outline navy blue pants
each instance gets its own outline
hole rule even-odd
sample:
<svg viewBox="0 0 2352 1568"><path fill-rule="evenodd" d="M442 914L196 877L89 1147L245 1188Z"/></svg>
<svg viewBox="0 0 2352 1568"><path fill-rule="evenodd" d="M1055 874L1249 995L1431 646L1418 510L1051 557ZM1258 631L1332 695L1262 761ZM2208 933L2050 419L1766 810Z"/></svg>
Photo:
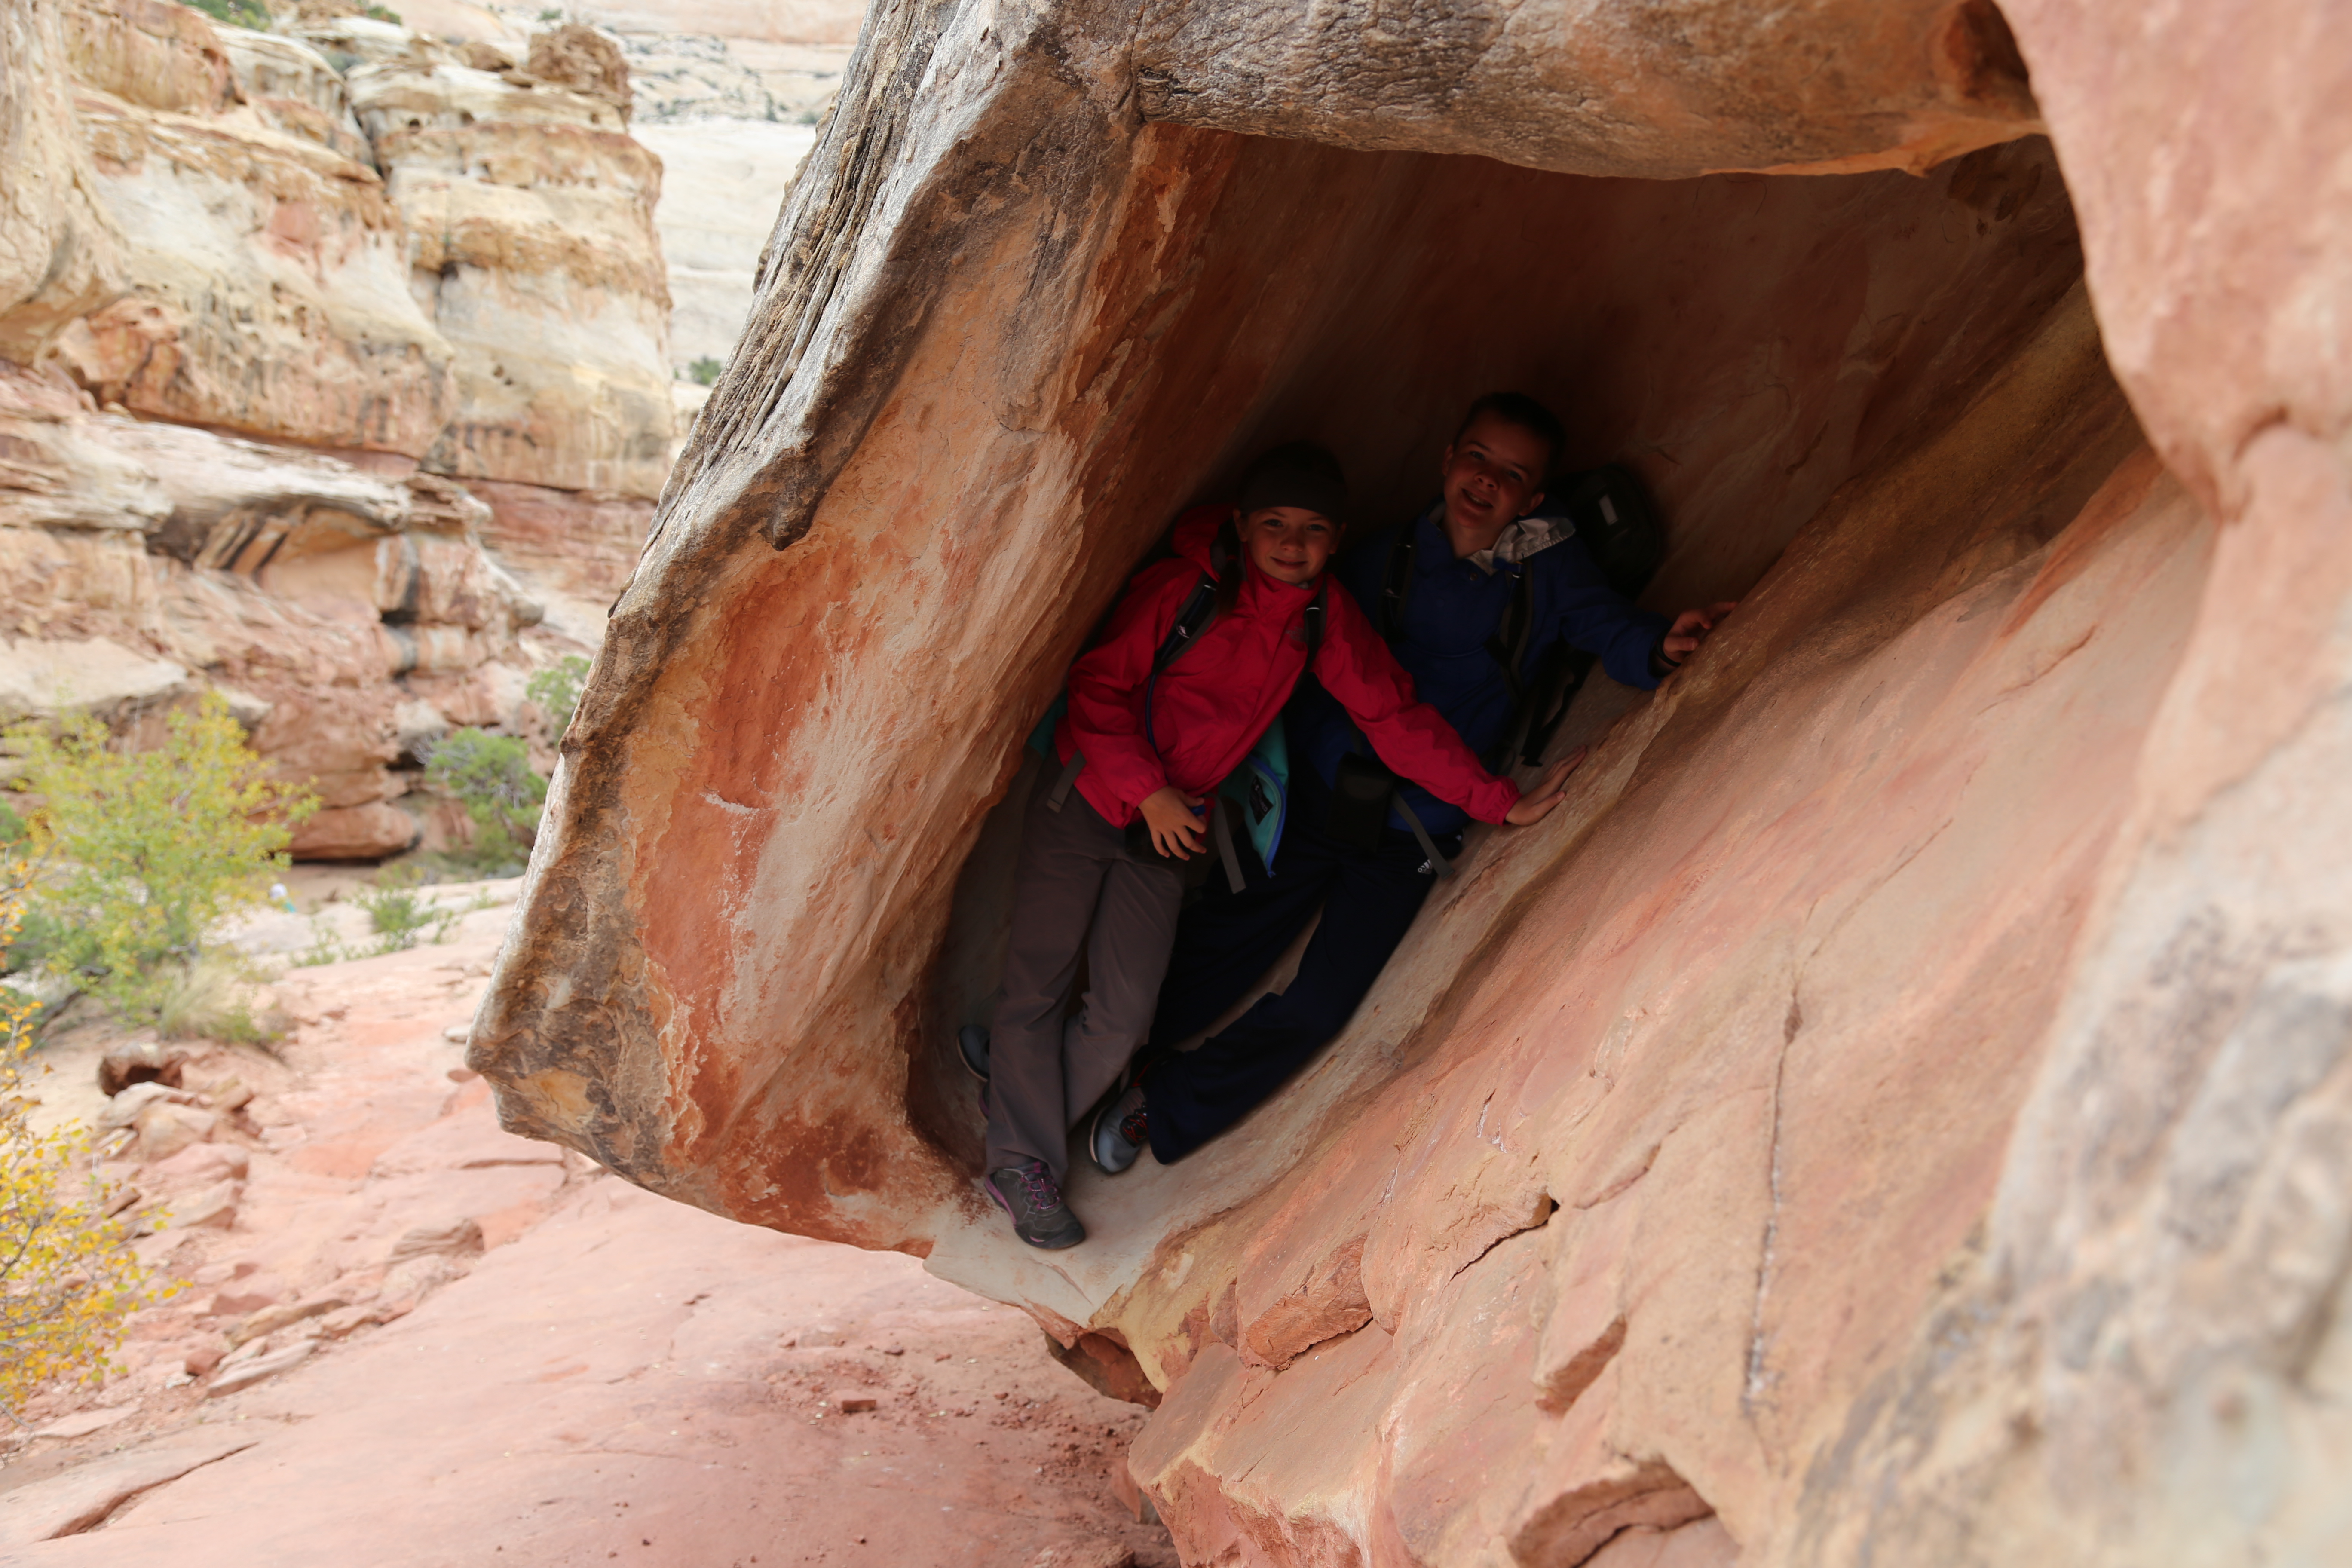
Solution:
<svg viewBox="0 0 2352 1568"><path fill-rule="evenodd" d="M1377 851L1339 843L1307 822L1293 818L1277 850L1276 874L1267 875L1241 843L1250 879L1241 893L1227 892L1221 878L1211 879L1217 891L1183 910L1152 1027L1152 1045L1161 1055L1142 1077L1152 1152L1163 1164L1176 1162L1233 1125L1275 1092L1344 1026L1407 931L1434 881L1423 850L1410 836L1390 828ZM1171 1053L1169 1047L1206 1026L1249 991L1320 908L1323 916L1286 990L1263 997L1234 1023L1191 1053ZM1458 837L1439 841L1450 855L1458 847Z"/></svg>

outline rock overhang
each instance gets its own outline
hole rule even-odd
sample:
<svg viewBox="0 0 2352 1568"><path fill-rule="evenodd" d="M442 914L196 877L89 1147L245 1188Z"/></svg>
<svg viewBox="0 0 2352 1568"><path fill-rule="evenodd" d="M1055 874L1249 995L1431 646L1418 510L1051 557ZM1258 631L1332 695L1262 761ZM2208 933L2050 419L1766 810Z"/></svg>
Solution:
<svg viewBox="0 0 2352 1568"><path fill-rule="evenodd" d="M1497 1314L1519 1325L1489 1348L1528 1377L1512 1427L1460 1438L1542 1447L1559 1484L1488 1521L1522 1561L1571 1561L1612 1530L1720 1510L1743 1542L1783 1527L1766 1480L1883 1358L1981 1208L2147 717L2177 654L2210 537L2198 508L2147 458L2089 321L2068 198L2016 71L1983 73L2000 113L1945 114L1934 137L1890 133L1940 103L1956 26L1996 57L1998 15L1967 5L1873 14L1921 69L1841 121L1813 105L1713 117L1675 166L1673 115L1538 159L1458 80L1443 115L1387 114L1344 81L1293 91L1317 49L1245 37L1227 52L1277 63L1251 78L1189 23L1132 44L1070 12L886 8L872 16L840 115L785 205L753 323L676 478L572 735L531 888L473 1047L513 1126L573 1143L656 1190L753 1222L928 1254L940 1272L1025 1305L1064 1340L1126 1348L1156 1384L1191 1380L1139 1464L1202 1531L1246 1515L1255 1458L1221 1444L1219 1424L1327 1349L1424 1433L1328 1505L1331 1520L1381 1508L1416 1558L1464 1552L1425 1435L1454 1430L1400 1368ZM1548 844L1483 847L1322 1067L1202 1163L1076 1188L1099 1240L1050 1263L1016 1251L973 1194L978 1122L946 1037L984 994L1008 845L988 818L1069 655L1154 533L1265 440L1312 433L1338 446L1364 489L1415 495L1454 410L1507 382L1558 398L1595 458L1633 455L1664 500L1675 544L1657 599L1756 592L1749 622L1666 700L1591 692L1563 738L1602 744ZM2101 721L2107 772L1990 738L1979 713L2039 700L2039 718L2003 740ZM1874 1131L1858 1153L1835 1132L1841 1116L1943 1137L1926 1192ZM1877 1008L1909 1043L1883 1071L1917 1099L1847 1093ZM1727 1406L1677 1407L1670 1368L1693 1353L1741 1364ZM1430 322L1432 300L1462 304L1456 339L1506 317L1528 341L1461 353ZM1923 855L1949 880L1895 914L1874 891ZM1966 1040L2000 1040L2009 1080L1937 1074ZM1847 172L1799 182L1709 170L1906 168L1982 139L1926 177ZM1607 1428L1622 1473L1576 1458L1591 1431L1530 1427L1535 1409ZM1884 1282L1839 1282L1836 1250L1875 1244L1899 1254ZM1648 1183L1717 1206L1702 1224L1627 1204ZM1263 1483L1267 1513L1298 1521L1323 1475ZM2040 795L2063 803L2024 848L1999 838ZM1215 90L1165 97L1183 38ZM1488 243L1425 247L1438 212ZM1822 1323L1860 1319L1874 1343L1842 1351ZM1753 909L1706 890L1710 879L1765 888ZM1962 1103L1959 1134L1914 1114ZM1989 868L2032 889L2004 903Z"/></svg>
<svg viewBox="0 0 2352 1568"><path fill-rule="evenodd" d="M582 907L631 958L630 1044L618 1041L603 999L576 1048L602 1082L625 1059L637 1087L572 1134L634 1176L744 1217L919 1249L967 1200L971 1110L939 1069L939 964L957 870L1076 644L1175 506L1228 477L1257 440L1313 432L1342 452L1366 494L1414 495L1456 410L1483 389L1525 384L1560 401L1591 460L1638 443L1680 526L1656 597L1742 592L1857 459L1996 360L2079 268L2062 185L2046 153L1990 151L1923 185L1891 173L1789 184L1700 172L1738 152L1726 142L1687 150L1675 182L1562 174L1467 154L1372 151L1138 120L1139 62L1175 59L1186 27L1123 45L1069 12L889 6L875 13L838 122L793 190L767 259L766 299L676 476L572 740L559 821L620 830L635 885L558 854L601 889ZM1440 143L1611 168L1605 137L1579 151L1526 142L1527 119L1476 110L1525 98L1525 73L1456 82ZM758 1114L790 1041L888 1039L889 1068L826 1068L816 1102ZM482 1053L493 1077L526 1078L533 1005L507 1017L504 987ZM1756 163L1788 163L1787 113L1749 94L1743 150ZM1287 102L1315 52L1269 38L1252 90ZM1885 114L1855 105L1840 157L1879 157ZM1760 505L1742 449L1785 447L1795 461ZM1371 114L1376 97L1328 83L1304 96ZM829 1173L796 1196L765 1183L794 1167ZM659 776L661 803L602 795ZM1932 6L1912 19L1923 39L1954 24ZM1894 96L1937 99L1932 69ZM565 1125L516 1099L517 1124ZM1787 388L1828 373L1811 405Z"/></svg>

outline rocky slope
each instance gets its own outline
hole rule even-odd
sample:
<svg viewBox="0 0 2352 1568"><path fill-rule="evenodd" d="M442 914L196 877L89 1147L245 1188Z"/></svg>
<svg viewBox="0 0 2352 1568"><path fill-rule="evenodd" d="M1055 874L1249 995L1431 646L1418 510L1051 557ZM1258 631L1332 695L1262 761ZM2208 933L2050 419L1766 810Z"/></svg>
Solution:
<svg viewBox="0 0 2352 1568"><path fill-rule="evenodd" d="M698 423L575 727L520 913L471 1044L511 1128L573 1145L651 1189L746 1222L896 1249L1026 1309L1070 1348L1160 1399L1134 1461L1192 1563L2321 1562L2343 1557L2347 1375L2347 801L2348 364L2332 300L2352 263L2336 172L2352 142L2342 18L2299 7L1821 4L1790 8L1599 6L1565 33L1524 12L1281 16L1208 3L1154 11L881 8L788 208L744 344ZM949 1040L991 988L1022 742L1084 632L1179 505L1220 491L1253 447L1302 433L1331 441L1366 489L1410 506L1464 402L1516 383L1563 405L1585 460L1631 459L1661 498L1674 543L1653 601L1744 598L1701 658L1653 699L1597 686L1558 742L1595 746L1566 807L1537 831L1483 839L1343 1037L1303 1080L1211 1152L1074 1189L1094 1239L1050 1258L1021 1250L976 1190L979 1119Z"/></svg>
<svg viewBox="0 0 2352 1568"><path fill-rule="evenodd" d="M275 1051L149 1044L182 1087L134 1083L109 1100L96 1082L103 1054L134 1046L99 1022L50 1039L41 1114L100 1124L133 1215L167 1205L171 1222L136 1245L183 1292L134 1320L121 1373L98 1390L58 1391L0 1440L0 1552L13 1564L492 1562L560 1568L623 1552L637 1562L908 1564L1173 1568L1166 1531L1137 1522L1116 1468L1142 1414L1069 1378L1029 1320L925 1276L913 1261L786 1238L679 1213L560 1150L501 1133L455 1041L483 985L515 889L498 884L435 889L460 916L446 942L291 972L274 991L294 1030ZM261 916L239 938L259 952L310 940L305 921ZM365 934L350 905L328 905L346 942Z"/></svg>
<svg viewBox="0 0 2352 1568"><path fill-rule="evenodd" d="M523 679L533 661L595 644L601 604L625 576L668 465L673 426L664 271L653 220L660 163L626 134L626 73L616 48L583 28L541 36L518 59L474 53L360 16L290 25L282 35L224 26L169 0L79 0L63 7L12 3L5 153L34 177L12 182L0 281L0 567L9 585L5 686L20 711L79 700L121 710L211 684L234 689L261 749L291 775L318 780L328 808L302 830L298 855L372 858L406 847L417 826L398 805L419 741L457 724L524 725Z"/></svg>

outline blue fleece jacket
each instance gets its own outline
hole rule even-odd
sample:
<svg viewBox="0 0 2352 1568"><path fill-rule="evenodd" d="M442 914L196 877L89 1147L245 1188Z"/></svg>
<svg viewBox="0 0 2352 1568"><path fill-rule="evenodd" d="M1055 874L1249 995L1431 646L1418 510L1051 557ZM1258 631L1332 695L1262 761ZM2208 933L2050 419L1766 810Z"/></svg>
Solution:
<svg viewBox="0 0 2352 1568"><path fill-rule="evenodd" d="M1501 668L1486 647L1507 612L1520 570L1532 573L1532 622L1522 679L1532 674L1544 652L1557 640L1594 654L1614 680L1646 690L1658 685L1648 660L1671 624L1666 617L1637 608L1611 588L1580 541L1569 536L1518 564L1502 564L1490 574L1471 561L1457 559L1440 522L1442 502L1408 525L1417 531L1413 569L1402 625L1391 638L1391 650L1413 680L1417 698L1435 708L1474 752L1485 755L1503 739L1515 704ZM1310 678L1302 679L1284 716L1292 756L1311 766L1328 785L1336 780L1340 758L1353 749L1368 753L1343 709ZM1333 574L1376 622L1395 529L1369 537L1343 554ZM1461 810L1407 783L1400 794L1433 836L1451 835L1469 821ZM1403 831L1403 819L1392 813L1391 826Z"/></svg>

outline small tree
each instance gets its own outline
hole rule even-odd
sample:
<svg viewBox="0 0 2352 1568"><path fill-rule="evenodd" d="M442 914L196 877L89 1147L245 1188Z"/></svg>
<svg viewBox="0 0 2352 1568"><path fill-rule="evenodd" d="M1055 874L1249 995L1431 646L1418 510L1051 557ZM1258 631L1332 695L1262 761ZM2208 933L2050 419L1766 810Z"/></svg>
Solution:
<svg viewBox="0 0 2352 1568"><path fill-rule="evenodd" d="M475 856L484 863L494 865L523 860L535 840L541 805L546 797L547 783L530 769L527 744L519 737L492 735L471 726L457 731L434 747L427 761L426 778L432 785L462 803L476 828Z"/></svg>
<svg viewBox="0 0 2352 1568"><path fill-rule="evenodd" d="M534 673L526 685L525 697L540 707L559 736L567 727L576 709L591 667L587 658L572 654Z"/></svg>
<svg viewBox="0 0 2352 1568"><path fill-rule="evenodd" d="M42 927L45 969L73 974L124 1017L151 1022L177 970L194 963L205 933L225 916L264 900L269 875L286 869L292 828L319 807L314 793L274 780L268 764L249 748L224 698L215 692L167 718L165 744L145 753L115 750L105 725L85 713L70 714L52 731L38 724L19 725L12 733L25 760L24 784L38 800L27 815L32 844L47 871L36 884L32 900Z"/></svg>
<svg viewBox="0 0 2352 1568"><path fill-rule="evenodd" d="M99 1380L113 1369L127 1317L171 1291L153 1289L147 1271L129 1247L127 1228L106 1215L105 1194L77 1165L85 1143L78 1125L40 1134L30 1123L34 1101L23 1083L22 1065L37 1003L0 987L0 1412L13 1419L29 1397L55 1383ZM0 854L0 949L13 943L22 917L28 863L21 855Z"/></svg>

